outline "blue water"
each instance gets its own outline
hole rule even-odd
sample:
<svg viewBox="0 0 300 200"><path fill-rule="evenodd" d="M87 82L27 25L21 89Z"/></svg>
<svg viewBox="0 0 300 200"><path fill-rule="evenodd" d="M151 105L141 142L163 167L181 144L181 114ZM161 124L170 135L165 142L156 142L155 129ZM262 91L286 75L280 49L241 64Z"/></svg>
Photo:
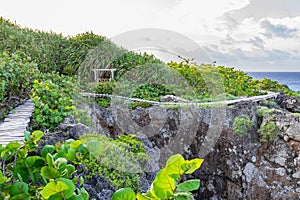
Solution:
<svg viewBox="0 0 300 200"><path fill-rule="evenodd" d="M264 78L268 78L270 79L286 85L291 89L296 91L300 90L300 72L247 72L247 74L255 79L259 80Z"/></svg>

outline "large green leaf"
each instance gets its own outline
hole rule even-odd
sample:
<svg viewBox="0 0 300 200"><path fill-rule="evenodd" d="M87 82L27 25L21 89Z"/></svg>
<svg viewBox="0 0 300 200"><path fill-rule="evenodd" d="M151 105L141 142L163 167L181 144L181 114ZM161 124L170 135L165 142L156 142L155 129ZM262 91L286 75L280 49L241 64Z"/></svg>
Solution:
<svg viewBox="0 0 300 200"><path fill-rule="evenodd" d="M87 145L87 148L91 155L96 158L100 156L102 151L102 146L100 142L96 140L91 140L93 141L89 141Z"/></svg>
<svg viewBox="0 0 300 200"><path fill-rule="evenodd" d="M87 191L83 188L82 189L81 187L80 192L84 200L88 200L89 199L89 195Z"/></svg>
<svg viewBox="0 0 300 200"><path fill-rule="evenodd" d="M27 157L27 153L28 153L26 149L20 149L18 152L18 157L24 159Z"/></svg>
<svg viewBox="0 0 300 200"><path fill-rule="evenodd" d="M65 200L65 199L62 194L61 192L50 196L48 200Z"/></svg>
<svg viewBox="0 0 300 200"><path fill-rule="evenodd" d="M28 184L24 182L18 182L14 184L13 184L11 188L10 187L10 192L11 196L14 196L20 194L24 194L22 193L27 194L28 192L28 188L29 190Z"/></svg>
<svg viewBox="0 0 300 200"><path fill-rule="evenodd" d="M136 195L136 199L139 200L151 200L151 198L146 196L139 193Z"/></svg>
<svg viewBox="0 0 300 200"><path fill-rule="evenodd" d="M189 192L179 192L181 193L177 193L174 195L176 200L188 200L195 199L191 196L193 195Z"/></svg>
<svg viewBox="0 0 300 200"><path fill-rule="evenodd" d="M180 184L177 186L177 190L181 191L188 192L196 190L200 187L200 180L198 179L194 179L186 181L185 182Z"/></svg>
<svg viewBox="0 0 300 200"><path fill-rule="evenodd" d="M60 177L60 174L58 170L52 167L46 166L45 166L41 168L41 175L46 178L49 179L55 179Z"/></svg>
<svg viewBox="0 0 300 200"><path fill-rule="evenodd" d="M77 141L72 141L74 142L70 143L70 147L75 149L80 148L78 147L82 144L81 140L75 140Z"/></svg>
<svg viewBox="0 0 300 200"><path fill-rule="evenodd" d="M76 149L73 148L69 148L68 151L66 158L70 161L74 161L76 156Z"/></svg>
<svg viewBox="0 0 300 200"><path fill-rule="evenodd" d="M49 199L50 196L60 193L69 189L67 184L61 181L52 181L54 182L49 182L44 188L42 191L42 197L45 199Z"/></svg>
<svg viewBox="0 0 300 200"><path fill-rule="evenodd" d="M44 158L46 158L46 157L48 153L53 154L55 150L55 147L52 145L45 145L42 150L41 152L41 156Z"/></svg>
<svg viewBox="0 0 300 200"><path fill-rule="evenodd" d="M25 164L28 168L32 168L33 167L38 168L44 165L45 161L42 157L38 156L29 156L31 157L27 157L25 160Z"/></svg>
<svg viewBox="0 0 300 200"><path fill-rule="evenodd" d="M48 153L46 156L46 159L48 166L53 167L54 165L53 166L54 161L53 160L53 156L52 155Z"/></svg>
<svg viewBox="0 0 300 200"><path fill-rule="evenodd" d="M197 159L189 160L185 161L182 165L181 168L184 170L185 174L191 174L199 168L200 168L200 167L204 160L203 159L195 158Z"/></svg>
<svg viewBox="0 0 300 200"><path fill-rule="evenodd" d="M113 200L136 200L135 194L133 190L130 188L123 188L118 190L113 194L112 199Z"/></svg>
<svg viewBox="0 0 300 200"><path fill-rule="evenodd" d="M59 178L56 180L64 182L68 187L68 189L64 191L63 192L64 197L66 198L70 198L74 193L75 187L74 183L70 180L65 178Z"/></svg>
<svg viewBox="0 0 300 200"><path fill-rule="evenodd" d="M30 139L30 132L28 131L24 131L24 136L26 141L29 141Z"/></svg>
<svg viewBox="0 0 300 200"><path fill-rule="evenodd" d="M67 164L67 160L64 158L60 157L54 161L54 166L59 169L60 172L64 170L66 168Z"/></svg>
<svg viewBox="0 0 300 200"><path fill-rule="evenodd" d="M176 155L172 155L167 161L166 165L167 173L173 177L174 178L179 178L184 172L184 171L181 167L181 166L185 161L183 157L179 154L174 154Z"/></svg>
<svg viewBox="0 0 300 200"><path fill-rule="evenodd" d="M19 194L14 196L9 199L11 200L30 200L30 195L27 193L22 193L24 194Z"/></svg>
<svg viewBox="0 0 300 200"><path fill-rule="evenodd" d="M168 172L166 168L163 168L157 175L153 183L152 184L151 192L154 196L162 199L166 199L172 197L173 193L174 195L175 185L175 180L169 176Z"/></svg>
<svg viewBox="0 0 300 200"><path fill-rule="evenodd" d="M7 181L7 177L3 176L3 174L1 170L0 171L0 184L2 184L6 182Z"/></svg>
<svg viewBox="0 0 300 200"><path fill-rule="evenodd" d="M38 131L34 131L31 135L30 137L34 143L35 145L37 142L38 141L43 137L44 133L42 131L36 130Z"/></svg>
<svg viewBox="0 0 300 200"><path fill-rule="evenodd" d="M7 148L11 150L16 150L22 145L20 143L16 142L11 142L7 144L6 147Z"/></svg>

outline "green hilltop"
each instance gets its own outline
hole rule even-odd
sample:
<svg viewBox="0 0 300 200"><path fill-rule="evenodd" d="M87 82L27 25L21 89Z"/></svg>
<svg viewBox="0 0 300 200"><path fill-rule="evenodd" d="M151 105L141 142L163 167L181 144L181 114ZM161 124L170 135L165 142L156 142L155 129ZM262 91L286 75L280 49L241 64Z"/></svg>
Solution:
<svg viewBox="0 0 300 200"><path fill-rule="evenodd" d="M0 101L0 116L3 117L9 110L27 98L32 97L36 107L34 118L38 127L54 128L58 124L68 115L76 111L73 98L75 90L78 91L78 76L90 77L92 68L111 68L116 69L115 78L112 82L105 82L93 83L89 92L112 94L116 88L123 88L124 92L128 87L135 90L128 94L123 92L131 97L139 98L147 100L160 101L160 97L169 94L179 96L192 101L203 102L237 98L241 96L252 96L264 94L264 91L282 92L291 95L297 96L297 93L288 89L283 85L269 79L255 80L242 71L213 64L204 64L198 65L189 60L184 59L179 63L174 62L164 63L152 55L135 53L119 47L103 36L97 35L91 32L82 33L75 36L65 36L51 32L46 32L22 27L0 17L0 88L1 92ZM159 69L168 66L167 74L163 72L152 75L158 76L148 83L136 83L131 76L131 81L125 83L122 79L138 66L141 71L150 67L159 71ZM161 79L169 79L174 73L179 80L184 80L190 89L185 88L184 84L173 82L155 81ZM108 106L110 102L109 98L96 99L99 106ZM132 107L150 105L143 103L137 103Z"/></svg>

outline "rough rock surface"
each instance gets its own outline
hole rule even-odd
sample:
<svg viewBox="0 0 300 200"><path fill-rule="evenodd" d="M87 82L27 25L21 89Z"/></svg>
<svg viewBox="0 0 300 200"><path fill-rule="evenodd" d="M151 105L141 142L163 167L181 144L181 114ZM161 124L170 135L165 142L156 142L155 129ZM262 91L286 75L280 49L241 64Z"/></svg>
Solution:
<svg viewBox="0 0 300 200"><path fill-rule="evenodd" d="M283 96L279 96L276 100L278 104L274 106L282 111L276 111L263 117L256 116L256 110L260 103L242 102L233 106L217 108L166 109L155 112L155 108L144 109L138 108L121 116L128 121L118 122L111 110L99 107L94 105L91 113L98 132L114 138L117 134L130 133L136 134L138 139L141 140L150 158L147 165L147 172L142 174L140 186L142 191L149 189L152 181L160 167L165 164L165 155L180 153L188 160L203 155L205 160L200 169L185 178L200 178L201 186L199 190L194 192L196 199L209 199L213 200L232 199L300 199L300 144L299 110L299 99ZM115 190L101 177L96 177L96 179L86 183L87 190L92 193L92 197L99 199L109 199ZM245 116L249 116L254 123L254 127L246 134L242 136L236 135L232 129L235 117ZM89 129L73 122L71 117L67 122L62 124L59 140L63 140L70 132L75 138ZM261 136L257 131L261 126L270 122L275 123L281 134L273 141L261 142ZM214 143L211 147L206 146L207 142ZM220 129L214 129L215 125L221 125ZM53 138L46 139L51 142ZM126 124L128 122L133 124Z"/></svg>
<svg viewBox="0 0 300 200"><path fill-rule="evenodd" d="M299 117L289 112L298 112L299 105L295 99L282 96L277 99L278 105L272 105L278 109L281 105L283 110L261 118L256 115L256 110L260 103L243 102L236 105L224 108L225 114L222 124L221 133L216 143L210 151L204 158L205 160L201 168L192 175L186 178L199 178L201 181L201 186L199 190L195 192L196 199L296 199L300 198L300 150ZM164 164L161 159L163 152L168 151L172 153L178 153L169 148L174 138L180 136L178 132L188 116L181 110L172 109L166 109L164 123L156 133L152 133L147 139L140 137L141 141L145 144L148 153L152 154L151 165L156 169ZM192 112L197 113L197 120L193 121L193 127L196 127L192 142L181 151L185 158L191 159L199 156L207 135L215 121L214 115L219 112L215 112L216 108L194 109ZM249 132L249 134L241 137L236 135L232 129L234 117L246 115L254 122L254 126ZM275 122L281 133L276 140L263 143L260 140L260 135L257 131L261 125L270 122ZM139 108L131 112L132 121L138 125L146 127L154 121L149 114L148 109ZM145 183L143 186L143 190L148 187L150 182L144 174L141 180ZM103 128L105 132L109 132L109 124L105 124ZM116 122L112 129L119 130L118 124ZM140 133L138 129L131 129L138 131L133 133L139 135ZM119 132L117 131L110 136L114 137ZM187 136L182 134L181 137Z"/></svg>
<svg viewBox="0 0 300 200"><path fill-rule="evenodd" d="M291 97L283 95L281 95L277 100L279 104L282 108L284 108L289 111L295 113L299 113L300 111L300 98L295 97Z"/></svg>

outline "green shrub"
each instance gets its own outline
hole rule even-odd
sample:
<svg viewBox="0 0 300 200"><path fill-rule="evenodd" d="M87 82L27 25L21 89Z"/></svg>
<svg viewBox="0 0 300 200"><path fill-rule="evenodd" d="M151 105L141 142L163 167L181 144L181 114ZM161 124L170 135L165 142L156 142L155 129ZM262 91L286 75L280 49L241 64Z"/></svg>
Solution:
<svg viewBox="0 0 300 200"><path fill-rule="evenodd" d="M150 64L161 64L162 62L154 57L153 55L149 55L145 53L143 54L136 53L131 51L129 52L125 50L121 50L119 55L118 56L111 64L111 68L113 68L117 69L116 74L116 80L118 80L124 74L132 69L136 66L140 66Z"/></svg>
<svg viewBox="0 0 300 200"><path fill-rule="evenodd" d="M266 106L277 106L277 102L275 100L271 99L267 100L262 101L262 104Z"/></svg>
<svg viewBox="0 0 300 200"><path fill-rule="evenodd" d="M281 92L284 93L289 96L295 96L299 97L299 94L296 92L289 89L284 85L279 83L276 81L271 80L266 78L259 80L258 87L261 90L277 92Z"/></svg>
<svg viewBox="0 0 300 200"><path fill-rule="evenodd" d="M249 116L244 116L240 117L236 117L234 120L233 127L234 132L239 136L247 135L249 134L249 130L254 127L254 125L253 121L250 120Z"/></svg>
<svg viewBox="0 0 300 200"><path fill-rule="evenodd" d="M1 17L0 20L0 51L6 51L13 53L19 50L25 53L32 58L32 60L38 64L40 71L44 73L48 72L50 73L57 72L69 75L76 74L80 65L84 60L89 50L99 45L99 43L105 40L105 38L91 33L78 34L77 36L71 37L65 37L60 34L56 34L52 32L48 33L49 32L38 31L26 28L23 28L6 20Z"/></svg>
<svg viewBox="0 0 300 200"><path fill-rule="evenodd" d="M0 173L0 195L1 199L23 199L27 200L32 199L78 199L87 200L89 199L89 195L84 188L77 188L77 183L81 187L84 181L82 177L73 176L76 171L75 166L70 161L75 159L77 156L71 152L79 152L85 149L85 156L89 155L89 152L86 147L81 144L76 146L74 142L70 143L62 148L56 148L51 145L45 145L41 151L41 155L37 155L35 151L37 147L37 143L43 136L43 132L39 131L35 131L30 136L30 132L25 132L25 139L24 146L16 142L11 142L4 147L0 146L1 169L3 169Z"/></svg>
<svg viewBox="0 0 300 200"><path fill-rule="evenodd" d="M112 94L116 86L116 82L110 82L106 81L108 82L100 82L97 84L96 91L97 94ZM110 105L111 99L112 98L96 98L95 100L98 105L102 107L108 107Z"/></svg>
<svg viewBox="0 0 300 200"><path fill-rule="evenodd" d="M147 102L132 102L131 105L130 109L131 108L133 110L137 108L137 107L146 108L147 108L151 107L151 104Z"/></svg>
<svg viewBox="0 0 300 200"><path fill-rule="evenodd" d="M73 95L75 88L72 78L61 75L54 74L50 80L47 74L47 80L43 80L41 81L35 80L34 83L31 96L33 99L35 109L32 116L34 121L34 128L38 127L42 128L43 127L53 130L64 120L64 118L74 113L75 109L73 98Z"/></svg>
<svg viewBox="0 0 300 200"><path fill-rule="evenodd" d="M220 66L218 68L219 73L220 73L224 80L224 85L226 93L229 94L236 96L253 96L262 94L257 87L257 85L258 81L249 76L244 72L240 70L236 70L232 68Z"/></svg>
<svg viewBox="0 0 300 200"><path fill-rule="evenodd" d="M87 134L81 137L81 141L85 144L91 141L96 141L100 142L101 149L101 153L97 156L95 160L87 160L85 163L89 170L89 177L98 174L107 178L114 187L118 188L127 187L131 187L137 191L139 187L140 175L143 171L143 167L148 159L148 156L144 153L146 152L142 145L140 141L136 140L133 135L123 135L119 136L116 140L110 139L104 136L92 134Z"/></svg>
<svg viewBox="0 0 300 200"><path fill-rule="evenodd" d="M167 162L165 168L161 169L156 176L156 177L152 184L151 189L147 193L143 194L135 194L133 190L129 188L124 188L119 190L112 195L112 200L127 199L134 200L136 199L140 200L151 199L161 200L166 199L173 200L190 199L194 199L191 192L198 189L200 186L200 180L198 179L187 180L187 181L181 183L184 174L191 174L195 171L202 165L203 159L198 159L198 158L191 160L185 160L179 153L170 157Z"/></svg>
<svg viewBox="0 0 300 200"><path fill-rule="evenodd" d="M29 98L30 92L34 79L38 77L39 73L38 69L36 64L31 61L30 58L26 57L22 52L18 52L10 55L6 53L1 53L0 56L0 119L4 118L3 117L12 107Z"/></svg>
<svg viewBox="0 0 300 200"><path fill-rule="evenodd" d="M283 111L272 108L269 108L265 106L258 106L256 112L257 116L259 117L263 117L267 115L269 115L275 112L281 112Z"/></svg>
<svg viewBox="0 0 300 200"><path fill-rule="evenodd" d="M226 95L232 99L236 96L252 96L262 94L256 86L258 82L249 76L245 73L239 70L234 70L234 68L227 68L222 66L216 67L213 65L207 64L198 66L185 61L180 63L172 62L167 64L172 68L176 69L189 83L194 88L195 92L198 96L201 101L213 101L212 97L217 97L220 95L224 97L223 93L226 92ZM221 91L223 87L225 91ZM215 93L211 97L211 93ZM224 98L220 100L225 100Z"/></svg>
<svg viewBox="0 0 300 200"><path fill-rule="evenodd" d="M280 130L275 123L268 123L265 125L261 126L259 130L258 129L258 133L262 134L261 135L261 140L262 142L266 142L275 140L280 133Z"/></svg>
<svg viewBox="0 0 300 200"><path fill-rule="evenodd" d="M131 97L136 98L155 101L159 102L160 101L160 97L166 95L174 95L174 92L169 89L165 86L160 84L150 83L146 83L148 84L144 84L137 88L131 95Z"/></svg>

